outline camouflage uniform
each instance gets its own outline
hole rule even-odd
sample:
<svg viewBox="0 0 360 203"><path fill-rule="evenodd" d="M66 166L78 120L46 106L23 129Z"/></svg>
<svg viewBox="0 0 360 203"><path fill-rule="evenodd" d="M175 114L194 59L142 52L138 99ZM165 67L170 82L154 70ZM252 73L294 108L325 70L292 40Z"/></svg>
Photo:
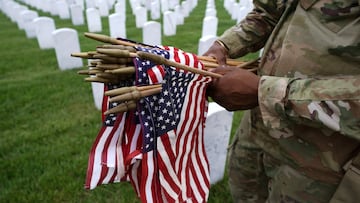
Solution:
<svg viewBox="0 0 360 203"><path fill-rule="evenodd" d="M236 136L230 148L229 165L230 186L235 202L328 202L336 189L344 174L343 166L360 151L360 126L360 11L359 0L254 0L255 9L239 24L229 29L219 38L229 49L230 57L235 58L258 50L265 45L262 59L258 73L261 77L259 92L259 107L245 112Z"/></svg>

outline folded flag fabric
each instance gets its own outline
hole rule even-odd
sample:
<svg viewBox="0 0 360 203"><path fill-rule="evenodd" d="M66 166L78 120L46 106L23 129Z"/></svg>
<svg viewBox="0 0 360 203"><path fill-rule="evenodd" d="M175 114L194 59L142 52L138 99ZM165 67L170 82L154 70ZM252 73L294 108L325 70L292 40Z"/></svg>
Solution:
<svg viewBox="0 0 360 203"><path fill-rule="evenodd" d="M210 182L209 167L204 146L204 132L207 108L206 87L211 82L211 78L147 60L135 57L133 61L136 71L134 79L123 81L118 84L105 84L105 90L132 85L141 86L155 84L161 84L163 89L160 93L145 97L138 101L136 109L122 113L103 116L103 125L90 151L85 188L92 189L99 185L122 181L130 181L142 202L206 202L209 194ZM173 47L154 47L150 48L134 47L139 51L149 52L153 54L160 55L170 60L200 69L204 69L203 65L194 54L188 53ZM109 97L104 95L102 113L119 104L115 102L109 102Z"/></svg>

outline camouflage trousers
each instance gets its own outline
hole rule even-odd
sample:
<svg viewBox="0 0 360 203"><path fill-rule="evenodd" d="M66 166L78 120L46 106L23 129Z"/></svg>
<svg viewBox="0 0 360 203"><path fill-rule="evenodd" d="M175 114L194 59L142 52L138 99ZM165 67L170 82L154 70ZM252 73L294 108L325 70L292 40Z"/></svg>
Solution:
<svg viewBox="0 0 360 203"><path fill-rule="evenodd" d="M229 183L234 202L267 202L271 203L290 202L328 202L336 189L336 185L331 185L308 178L289 166L282 163L261 149L254 141L253 136L256 136L250 126L250 113L246 112L232 143L229 148Z"/></svg>

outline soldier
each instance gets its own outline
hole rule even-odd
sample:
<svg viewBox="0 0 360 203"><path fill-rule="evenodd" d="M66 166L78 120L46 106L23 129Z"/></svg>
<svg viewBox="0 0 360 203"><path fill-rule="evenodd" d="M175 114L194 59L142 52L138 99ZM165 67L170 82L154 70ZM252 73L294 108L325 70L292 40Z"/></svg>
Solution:
<svg viewBox="0 0 360 203"><path fill-rule="evenodd" d="M254 8L243 21L225 31L204 55L215 57L221 66L213 71L223 74L222 78L214 80L207 90L212 99L229 110L239 110L252 109L245 112L236 135L230 147L229 156L229 183L234 202L358 202L360 198L360 154L360 87L360 8L358 0L254 0ZM241 69L226 66L226 57L236 58L251 52L255 52L264 47L263 54L257 74Z"/></svg>

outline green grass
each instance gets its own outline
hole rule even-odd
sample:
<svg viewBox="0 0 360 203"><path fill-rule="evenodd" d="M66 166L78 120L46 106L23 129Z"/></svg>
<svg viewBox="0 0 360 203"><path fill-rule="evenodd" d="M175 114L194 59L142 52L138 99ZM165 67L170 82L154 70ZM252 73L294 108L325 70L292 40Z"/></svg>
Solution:
<svg viewBox="0 0 360 203"><path fill-rule="evenodd" d="M87 166L88 153L101 125L100 112L95 108L90 84L83 82L83 77L78 75L76 70L59 71L54 50L40 50L36 39L27 39L24 31L18 30L17 25L0 12L0 34L1 42L0 51L1 55L0 66L1 70L0 79L0 100L1 104L0 113L0 202L124 202L129 203L138 201L131 186L127 183L123 183L104 185L90 191L83 188ZM198 40L201 33L201 26L205 8L205 0L200 0L198 6L185 21L184 25L178 26L176 36L163 37L163 44L179 47L186 51L196 53ZM56 28L68 27L78 30L82 51L92 51L98 43L84 37L83 33L88 31L86 26L73 26L70 20L61 20L55 16ZM227 184L227 174L223 180L211 188L209 202L230 202L231 200ZM136 28L134 20L130 13L130 8L128 3L127 38L138 41L142 39L141 30ZM219 24L219 34L234 23L223 9L221 1L217 1ZM236 112L233 123L233 133L241 117L241 112ZM103 29L102 33L108 35L108 23L107 18L102 18ZM38 12L42 16L51 16L47 13Z"/></svg>

